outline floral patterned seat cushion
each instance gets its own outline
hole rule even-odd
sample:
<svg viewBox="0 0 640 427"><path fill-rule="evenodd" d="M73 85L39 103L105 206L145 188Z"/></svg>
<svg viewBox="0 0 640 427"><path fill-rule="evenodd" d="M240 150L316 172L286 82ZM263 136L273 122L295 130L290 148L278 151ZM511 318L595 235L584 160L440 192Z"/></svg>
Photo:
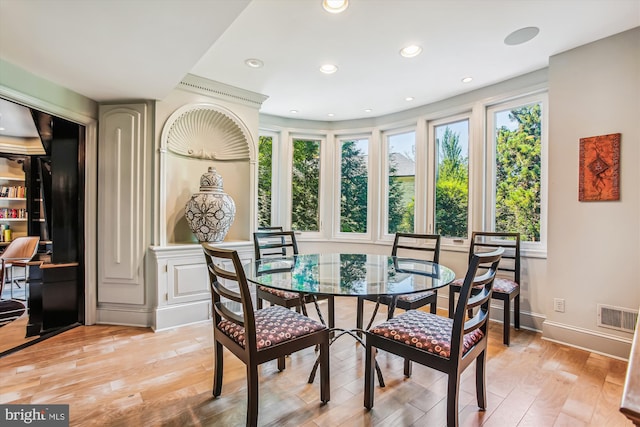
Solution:
<svg viewBox="0 0 640 427"><path fill-rule="evenodd" d="M392 339L444 358L449 359L451 355L451 335L453 320L448 318L417 310L411 310L404 313L370 329L369 332L386 338ZM467 353L475 344L481 340L484 334L479 328L464 336L463 342L464 346L463 355Z"/></svg>
<svg viewBox="0 0 640 427"><path fill-rule="evenodd" d="M264 292L272 294L276 296L287 300L293 299L297 299L301 298L299 293L291 292L260 286L259 289Z"/></svg>
<svg viewBox="0 0 640 427"><path fill-rule="evenodd" d="M415 293L411 294L407 294L401 295L398 297L398 301L402 301L404 302L411 303L418 300L429 297L429 296L434 295L434 291L427 291L425 292Z"/></svg>
<svg viewBox="0 0 640 427"><path fill-rule="evenodd" d="M322 323L293 311L280 306L272 306L267 308L255 311L256 334L257 348L259 350L327 328ZM246 344L244 327L225 319L218 323L218 327L221 331L231 338L244 348Z"/></svg>
<svg viewBox="0 0 640 427"><path fill-rule="evenodd" d="M518 283L517 283L512 280L504 278L496 277L493 284L493 292L507 293L507 294L512 292L519 287ZM463 279L456 279L452 284L457 286L462 287L463 283Z"/></svg>

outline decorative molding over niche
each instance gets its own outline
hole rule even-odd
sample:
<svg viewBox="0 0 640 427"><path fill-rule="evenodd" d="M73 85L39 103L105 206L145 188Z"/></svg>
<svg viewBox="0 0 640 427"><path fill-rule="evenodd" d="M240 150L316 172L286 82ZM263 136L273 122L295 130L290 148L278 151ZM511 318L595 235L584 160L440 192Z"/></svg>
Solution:
<svg viewBox="0 0 640 427"><path fill-rule="evenodd" d="M260 109L262 103L269 97L265 95L228 85L201 77L189 74L188 73L178 86L179 88L202 94L209 96L215 96L219 98L241 103L247 105Z"/></svg>
<svg viewBox="0 0 640 427"><path fill-rule="evenodd" d="M174 112L169 118L162 132L162 138L163 146L173 153L187 157L209 160L241 160L250 159L249 144L249 139L241 127L239 120L230 111L226 111L221 107L209 104L193 104L184 106Z"/></svg>

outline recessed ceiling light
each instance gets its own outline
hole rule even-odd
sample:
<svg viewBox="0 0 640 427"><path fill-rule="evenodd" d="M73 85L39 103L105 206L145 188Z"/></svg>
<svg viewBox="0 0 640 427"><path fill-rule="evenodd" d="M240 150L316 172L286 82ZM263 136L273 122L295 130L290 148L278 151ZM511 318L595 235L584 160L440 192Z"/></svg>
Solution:
<svg viewBox="0 0 640 427"><path fill-rule="evenodd" d="M263 61L254 58L250 58L250 59L245 60L245 63L248 67L253 68L260 68L264 65Z"/></svg>
<svg viewBox="0 0 640 427"><path fill-rule="evenodd" d="M537 36L540 31L538 27L525 27L515 31L510 34L503 40L506 45L517 45L522 44L532 39Z"/></svg>
<svg viewBox="0 0 640 427"><path fill-rule="evenodd" d="M322 7L327 11L335 14L340 13L347 9L348 5L348 0L322 0Z"/></svg>
<svg viewBox="0 0 640 427"><path fill-rule="evenodd" d="M293 109L289 111L291 112L289 113L296 114L298 113L298 110Z"/></svg>
<svg viewBox="0 0 640 427"><path fill-rule="evenodd" d="M460 80L464 83L468 83L472 81L474 79L471 77L465 77Z"/></svg>
<svg viewBox="0 0 640 427"><path fill-rule="evenodd" d="M320 67L320 71L323 73L327 74L331 74L335 73L338 69L339 68L335 65L331 64L325 64Z"/></svg>
<svg viewBox="0 0 640 427"><path fill-rule="evenodd" d="M368 108L363 111L367 113L373 112L372 111L372 109Z"/></svg>
<svg viewBox="0 0 640 427"><path fill-rule="evenodd" d="M406 97L405 100L408 101L413 101L414 99L414 97Z"/></svg>
<svg viewBox="0 0 640 427"><path fill-rule="evenodd" d="M333 113L328 113L327 115L330 117L334 117L335 114Z"/></svg>
<svg viewBox="0 0 640 427"><path fill-rule="evenodd" d="M414 57L418 55L422 52L422 48L420 46L414 45L403 47L400 51L401 56L408 58Z"/></svg>

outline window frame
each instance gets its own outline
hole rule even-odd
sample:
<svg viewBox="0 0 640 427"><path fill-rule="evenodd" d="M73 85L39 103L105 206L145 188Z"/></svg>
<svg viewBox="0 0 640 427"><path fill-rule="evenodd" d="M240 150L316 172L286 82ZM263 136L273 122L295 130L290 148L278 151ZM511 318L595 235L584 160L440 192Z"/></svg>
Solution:
<svg viewBox="0 0 640 427"><path fill-rule="evenodd" d="M474 197L473 191L474 187L473 171L474 163L473 153L474 141L473 134L474 119L473 110L463 112L449 115L433 120L428 120L428 126L427 139L429 158L427 164L428 172L428 178L427 187L428 193L427 216L429 233L435 233L436 216L435 212L436 208L436 173L438 166L438 147L436 141L436 128L447 124L460 122L466 120L468 123L468 143L467 150L468 184L467 235L453 238L449 237L441 236L441 246L452 246L469 245L471 233L473 227ZM428 185L429 181L433 185Z"/></svg>
<svg viewBox="0 0 640 427"><path fill-rule="evenodd" d="M287 169L286 167L287 175L283 183L287 189L287 221L288 229L295 231L296 235L310 239L321 239L324 235L325 224L324 216L327 195L324 189L328 188L326 184L326 179L328 161L331 154L328 149L327 138L326 134L300 133L290 133L288 141ZM319 144L319 162L320 160L318 183L319 181L318 196L318 231L313 231L293 230L292 222L293 204L293 190L292 186L293 182L292 178L293 166L294 144L295 140L306 140L317 141Z"/></svg>
<svg viewBox="0 0 640 427"><path fill-rule="evenodd" d="M548 110L548 92L544 90L526 95L507 99L489 104L485 106L486 132L486 155L484 197L485 205L483 227L486 231L495 231L496 179L496 127L495 114L504 111L537 103L541 103L541 118L542 122L541 129L540 202L540 242L534 242L521 240L521 248L522 254L546 257L547 245L548 190L548 131L549 127Z"/></svg>
<svg viewBox="0 0 640 427"><path fill-rule="evenodd" d="M343 240L359 240L372 241L374 223L373 218L373 199L375 180L373 171L375 166L372 137L372 133L355 133L353 134L336 134L334 137L334 154L333 158L335 167L333 192L335 203L333 203L332 221L333 237ZM367 231L364 233L341 232L341 205L342 157L342 143L345 141L365 139L368 141L367 172Z"/></svg>
<svg viewBox="0 0 640 427"><path fill-rule="evenodd" d="M280 196L281 192L278 189L279 184L282 180L279 174L281 168L278 166L280 157L280 133L261 129L258 135L258 145L260 137L266 137L271 138L272 147L271 148L272 155L271 164L271 203L270 212L271 210L270 226L279 225L280 211ZM259 183L256 181L257 195L259 192ZM259 174L256 172L256 180L259 179ZM255 153L259 152L259 148L258 146ZM258 209L257 202L256 202L256 213ZM255 163L259 163L259 159L257 159ZM259 228L259 222L257 218L258 226Z"/></svg>
<svg viewBox="0 0 640 427"><path fill-rule="evenodd" d="M416 167L414 178L415 182L414 193L414 233L421 228L418 215L422 202L417 190L421 174L427 171L419 172L418 163L421 158L421 150L419 142L419 133L417 124L408 125L408 126L396 127L382 130L380 140L380 180L379 184L380 188L380 195L379 206L381 206L378 231L380 240L390 242L394 241L395 233L389 233L389 205L388 201L389 187L389 145L388 143L389 137L414 132L415 158Z"/></svg>

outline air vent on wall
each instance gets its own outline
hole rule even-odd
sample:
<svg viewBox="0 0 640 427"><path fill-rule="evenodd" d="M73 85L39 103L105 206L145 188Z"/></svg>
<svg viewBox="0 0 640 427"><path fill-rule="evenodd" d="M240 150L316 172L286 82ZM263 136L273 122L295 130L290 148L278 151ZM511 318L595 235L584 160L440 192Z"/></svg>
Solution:
<svg viewBox="0 0 640 427"><path fill-rule="evenodd" d="M633 333L638 319L638 311L620 307L610 306L602 304L598 304L598 317L597 322L598 326L614 329L627 332Z"/></svg>

